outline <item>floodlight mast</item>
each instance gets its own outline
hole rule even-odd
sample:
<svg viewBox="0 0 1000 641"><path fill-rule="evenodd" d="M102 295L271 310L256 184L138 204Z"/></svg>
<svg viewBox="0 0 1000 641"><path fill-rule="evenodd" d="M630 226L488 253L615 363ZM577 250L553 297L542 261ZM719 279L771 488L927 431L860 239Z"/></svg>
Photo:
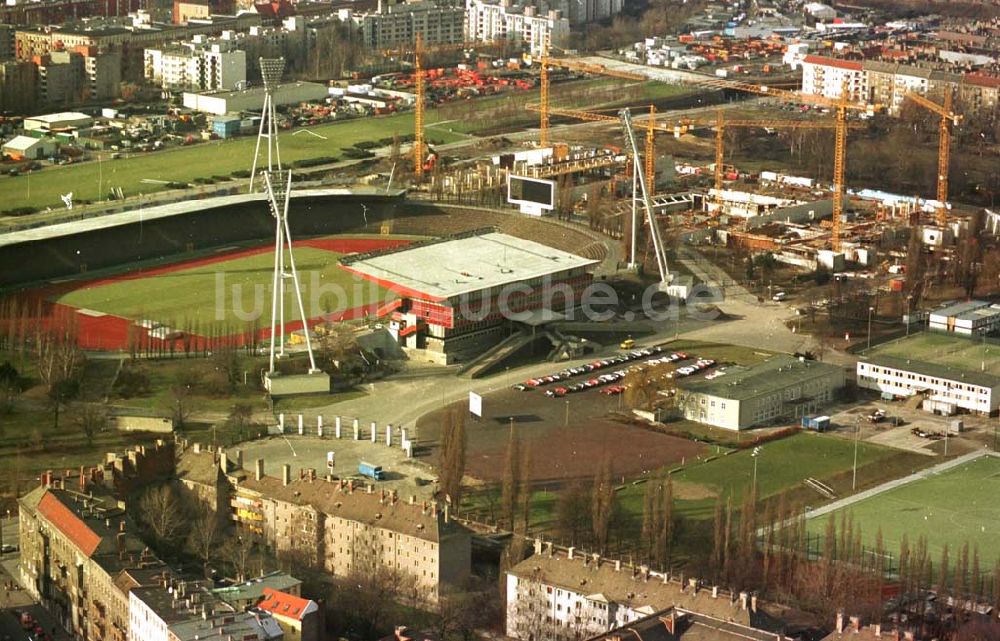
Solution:
<svg viewBox="0 0 1000 641"><path fill-rule="evenodd" d="M266 165L261 171L281 170L280 154L277 137L278 133L273 96L274 91L279 85L285 66L285 58L265 58L261 57L259 63L265 91L260 123L251 174L249 191L253 192L258 170L262 143L266 138Z"/></svg>

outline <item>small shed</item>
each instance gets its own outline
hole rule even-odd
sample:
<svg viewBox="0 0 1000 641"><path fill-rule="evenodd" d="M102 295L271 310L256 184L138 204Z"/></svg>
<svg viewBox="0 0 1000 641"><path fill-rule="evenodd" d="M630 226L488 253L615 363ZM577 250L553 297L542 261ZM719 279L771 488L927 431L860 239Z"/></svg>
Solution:
<svg viewBox="0 0 1000 641"><path fill-rule="evenodd" d="M4 154L9 156L14 160L35 160L47 158L55 155L58 147L55 141L44 138L40 139L28 136L16 136L1 147L0 150Z"/></svg>
<svg viewBox="0 0 1000 641"><path fill-rule="evenodd" d="M239 134L241 127L241 118L237 116L222 115L214 117L213 121L212 132L222 138L229 138Z"/></svg>

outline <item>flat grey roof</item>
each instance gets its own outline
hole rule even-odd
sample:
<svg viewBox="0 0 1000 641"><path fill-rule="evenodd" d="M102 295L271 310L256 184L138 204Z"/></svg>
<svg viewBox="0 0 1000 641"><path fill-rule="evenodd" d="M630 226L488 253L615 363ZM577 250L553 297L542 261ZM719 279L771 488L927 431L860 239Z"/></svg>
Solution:
<svg viewBox="0 0 1000 641"><path fill-rule="evenodd" d="M802 360L786 355L777 355L764 362L741 370L730 368L725 375L712 380L702 379L690 382L683 382L678 385L683 391L702 394L735 400L744 400L783 389L793 383L833 374L842 369L838 366L811 360Z"/></svg>
<svg viewBox="0 0 1000 641"><path fill-rule="evenodd" d="M946 317L959 316L981 308L988 307L990 303L983 301L973 300L954 304L929 312L933 316L944 316Z"/></svg>
<svg viewBox="0 0 1000 641"><path fill-rule="evenodd" d="M568 270L593 265L600 261L585 258L531 241L495 232L429 243L424 245L342 263L349 270L393 289L433 300L442 300L480 290L533 279Z"/></svg>

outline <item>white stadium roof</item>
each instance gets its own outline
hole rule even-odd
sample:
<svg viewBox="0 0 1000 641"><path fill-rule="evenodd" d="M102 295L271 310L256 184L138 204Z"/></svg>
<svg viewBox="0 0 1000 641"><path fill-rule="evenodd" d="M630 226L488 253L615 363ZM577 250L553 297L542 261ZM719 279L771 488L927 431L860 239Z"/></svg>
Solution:
<svg viewBox="0 0 1000 641"><path fill-rule="evenodd" d="M540 278L547 275L592 265L600 261L582 257L537 243L501 233L495 232L441 241L347 262L345 268L400 293L438 301L488 288Z"/></svg>

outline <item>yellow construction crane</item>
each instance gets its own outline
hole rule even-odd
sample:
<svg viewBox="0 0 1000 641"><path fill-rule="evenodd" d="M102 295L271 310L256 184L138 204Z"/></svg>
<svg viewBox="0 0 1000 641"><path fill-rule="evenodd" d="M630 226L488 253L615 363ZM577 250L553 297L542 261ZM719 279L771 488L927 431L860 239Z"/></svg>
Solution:
<svg viewBox="0 0 1000 641"><path fill-rule="evenodd" d="M913 92L908 92L904 97L940 116L939 133L937 190L938 206L936 212L936 224L943 228L947 223L947 204L949 185L949 178L951 126L957 126L961 120L963 116L952 111L952 92L946 89L944 97L944 104L940 105L921 95Z"/></svg>
<svg viewBox="0 0 1000 641"><path fill-rule="evenodd" d="M832 108L835 112L835 126L833 216L832 225L831 243L833 251L839 251L845 180L847 120L847 113L852 110L872 115L881 109L881 105L851 101L847 80L843 82L839 98L833 99L818 95L801 93L784 89L736 81L707 78L694 83L700 86L727 90L735 90L778 99L787 102Z"/></svg>
<svg viewBox="0 0 1000 641"><path fill-rule="evenodd" d="M737 119L725 120L723 109L718 109L714 119L682 119L682 129L688 129L695 126L712 126L716 129L715 151L714 186L718 193L722 188L723 183L724 153L725 140L724 133L726 127L793 129L835 129L838 125L836 121L826 120L804 120L782 119ZM861 128L859 123L847 123L847 128Z"/></svg>
<svg viewBox="0 0 1000 641"><path fill-rule="evenodd" d="M602 65L557 58L549 58L547 46L543 51L540 63L540 130L539 141L540 147L548 147L550 143L549 131L551 107L550 102L550 88L549 67L557 67L587 73L629 80L642 81L648 81L647 77L639 74L614 70Z"/></svg>
<svg viewBox="0 0 1000 641"><path fill-rule="evenodd" d="M647 123L645 152L644 165L647 186L651 191L655 191L655 138L656 110L654 105L650 105L650 111Z"/></svg>
<svg viewBox="0 0 1000 641"><path fill-rule="evenodd" d="M498 43L491 41L486 41L474 43L460 43L440 44L427 48L423 47L423 38L422 33L418 32L415 37L415 46L411 49L406 48L383 50L382 54L386 56L393 56L413 54L414 58L414 90L415 94L413 155L414 171L418 181L423 180L425 158L424 127L425 103L425 71L422 65L422 56L426 53L432 53L461 50L477 47L491 46Z"/></svg>

